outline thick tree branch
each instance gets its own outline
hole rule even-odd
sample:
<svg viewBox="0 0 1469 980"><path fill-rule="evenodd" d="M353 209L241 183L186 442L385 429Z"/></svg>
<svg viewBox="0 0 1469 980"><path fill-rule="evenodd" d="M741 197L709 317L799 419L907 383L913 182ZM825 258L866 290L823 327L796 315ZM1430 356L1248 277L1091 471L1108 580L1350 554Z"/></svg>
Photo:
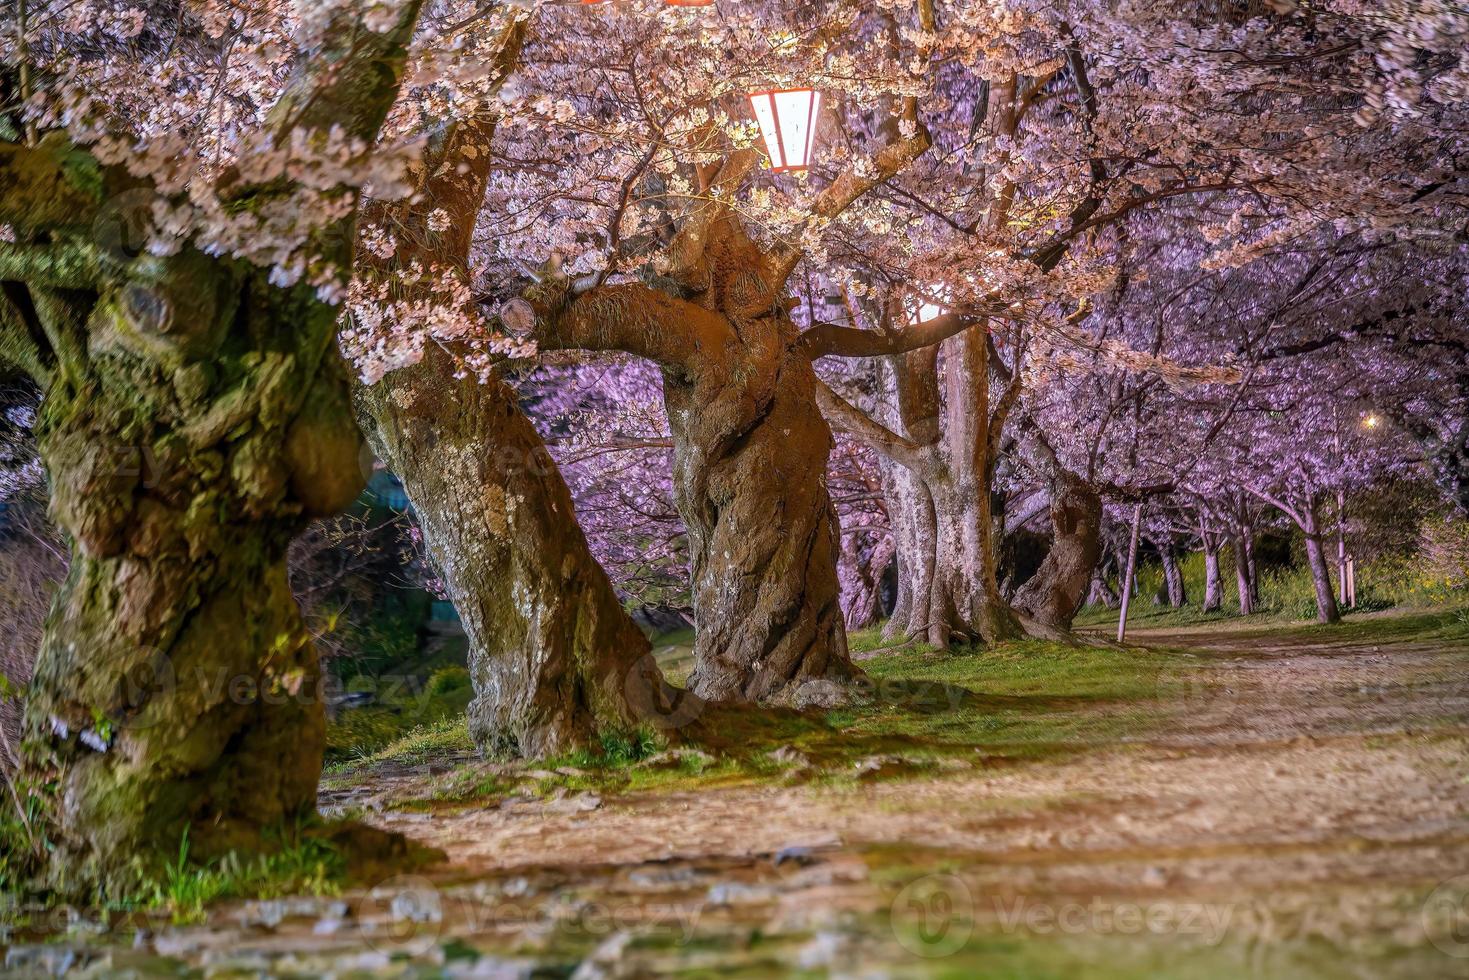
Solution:
<svg viewBox="0 0 1469 980"><path fill-rule="evenodd" d="M921 470L927 457L923 447L878 423L864 412L852 405L818 379L816 383L817 400L823 414L834 429L849 435L878 452L912 470Z"/></svg>
<svg viewBox="0 0 1469 980"><path fill-rule="evenodd" d="M46 245L21 244L0 242L0 281L11 281L39 287L67 289L85 289L95 287L102 278L102 264L97 250L88 243L64 242Z"/></svg>
<svg viewBox="0 0 1469 980"><path fill-rule="evenodd" d="M570 280L553 276L534 285L523 297L509 302L501 318L509 333L534 340L541 348L557 350L621 351L644 357L668 367L685 368L697 358L720 359L725 344L732 340L726 319L715 313L636 282L599 287L575 296Z"/></svg>
<svg viewBox="0 0 1469 980"><path fill-rule="evenodd" d="M345 5L333 15L331 24L321 31L322 44L303 47L283 92L267 117L266 126L283 143L291 130L325 132L338 126L349 137L368 142L375 141L399 90L408 49L422 8L422 0L402 0L394 26L380 34L365 27L364 16L371 5L366 2Z"/></svg>
<svg viewBox="0 0 1469 980"><path fill-rule="evenodd" d="M869 357L905 353L937 344L979 323L975 317L949 313L911 326L901 331L880 332L819 322L802 333L797 342L811 360L826 356L851 357Z"/></svg>

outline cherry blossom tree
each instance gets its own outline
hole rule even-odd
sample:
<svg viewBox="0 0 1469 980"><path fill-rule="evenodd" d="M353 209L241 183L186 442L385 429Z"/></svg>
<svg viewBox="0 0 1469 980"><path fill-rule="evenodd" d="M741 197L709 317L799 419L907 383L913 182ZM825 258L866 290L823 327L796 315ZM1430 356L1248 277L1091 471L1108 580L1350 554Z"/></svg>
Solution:
<svg viewBox="0 0 1469 980"><path fill-rule="evenodd" d="M170 853L187 827L198 854L214 853L255 840L262 828L313 810L325 736L317 657L286 582L289 539L313 517L334 513L354 499L365 479L344 367L335 350L336 306L349 270L353 219L363 185L389 192L399 161L371 148L394 101L420 5L413 0L388 5L320 4L300 18L268 5L233 11L225 4L183 9L166 23L111 5L36 6L23 34L8 29L0 142L1 322L7 359L26 370L44 392L36 438L50 479L51 511L71 541L70 571L50 614L28 694L22 779L43 801L51 874L60 887L112 884ZM244 129L198 126L226 97ZM254 52L227 93L217 92L240 43ZM142 134L126 127L133 108L157 125Z"/></svg>

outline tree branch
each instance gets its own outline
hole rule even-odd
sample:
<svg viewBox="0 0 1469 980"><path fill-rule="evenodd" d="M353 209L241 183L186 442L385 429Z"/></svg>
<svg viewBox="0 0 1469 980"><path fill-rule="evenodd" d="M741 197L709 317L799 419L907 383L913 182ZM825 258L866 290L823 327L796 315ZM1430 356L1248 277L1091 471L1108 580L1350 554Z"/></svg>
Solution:
<svg viewBox="0 0 1469 980"><path fill-rule="evenodd" d="M896 332L880 332L826 323L818 323L804 331L797 340L798 347L812 360L827 356L852 357L870 357L905 353L934 345L959 334L981 321L972 317L948 313Z"/></svg>
<svg viewBox="0 0 1469 980"><path fill-rule="evenodd" d="M818 404L833 428L848 435L910 469L917 471L922 469L926 456L923 447L880 424L841 397L818 378L815 383Z"/></svg>
<svg viewBox="0 0 1469 980"><path fill-rule="evenodd" d="M99 253L91 244L73 242L39 245L0 242L0 281L12 281L40 287L68 289L85 289L95 287L103 277Z"/></svg>

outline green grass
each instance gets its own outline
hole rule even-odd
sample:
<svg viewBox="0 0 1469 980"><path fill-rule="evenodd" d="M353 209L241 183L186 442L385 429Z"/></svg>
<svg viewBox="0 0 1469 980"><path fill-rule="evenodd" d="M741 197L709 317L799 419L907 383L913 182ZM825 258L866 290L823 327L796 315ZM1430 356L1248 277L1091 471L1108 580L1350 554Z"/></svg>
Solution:
<svg viewBox="0 0 1469 980"><path fill-rule="evenodd" d="M1147 730L1167 709L1159 703L1160 677L1181 663L1166 653L1026 640L991 649L965 648L944 652L913 644L862 662L868 678L856 687L860 697L850 706L832 710L708 707L695 723L671 739L659 733L612 733L592 748L530 763L517 773L501 766L467 765L437 781L423 805L472 803L517 794L666 792L799 779L832 784L952 770L958 758L970 766L1072 753ZM368 756L333 770L350 781L385 765L409 766L462 755L471 750L462 724L445 722L422 728ZM854 649L881 648L879 629L852 634ZM809 761L805 766L772 758L771 753L783 747ZM891 763L875 772L859 771L859 765L880 756Z"/></svg>
<svg viewBox="0 0 1469 980"><path fill-rule="evenodd" d="M369 688L378 695L378 702L368 707L343 710L328 723L326 756L329 766L371 756L395 742L454 719L462 719L473 696L469 675L463 666L448 666L437 669L421 684L410 674L390 680L375 680Z"/></svg>
<svg viewBox="0 0 1469 980"><path fill-rule="evenodd" d="M1231 553L1226 549L1219 562L1224 598L1222 610L1204 613L1202 607L1205 579L1203 555L1195 552L1179 560L1188 602L1180 610L1153 604L1162 582L1162 566L1155 562L1141 563L1137 571L1138 589L1129 609L1129 627L1176 627L1239 619L1236 577ZM1374 612L1392 608L1418 609L1469 604L1467 586L1420 569L1416 561L1401 557L1385 557L1361 564L1357 570L1357 604L1353 612ZM1315 619L1316 613L1314 585L1306 568L1295 566L1264 571L1258 584L1260 602L1249 620L1264 625ZM1115 630L1119 610L1088 606L1077 616L1075 626Z"/></svg>
<svg viewBox="0 0 1469 980"><path fill-rule="evenodd" d="M167 913L175 924L202 921L208 904L226 898L271 898L299 894L336 894L347 872L345 858L330 841L307 833L298 827L280 834L265 853L243 856L235 851L214 862L201 863L191 858L188 832L182 837L176 857L153 878L142 881L134 893L117 904Z"/></svg>

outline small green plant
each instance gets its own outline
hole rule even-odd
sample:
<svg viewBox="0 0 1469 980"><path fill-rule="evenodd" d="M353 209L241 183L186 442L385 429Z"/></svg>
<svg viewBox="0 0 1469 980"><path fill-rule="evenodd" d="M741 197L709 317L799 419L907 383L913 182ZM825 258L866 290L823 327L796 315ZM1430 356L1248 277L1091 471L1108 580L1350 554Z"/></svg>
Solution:
<svg viewBox="0 0 1469 980"><path fill-rule="evenodd" d="M175 924L201 922L210 903L223 898L273 898L296 893L335 894L346 871L345 860L329 841L303 833L299 826L278 835L275 841L267 840L268 851L247 858L234 851L211 863L191 861L189 829L181 837L177 855L152 881L145 881L135 902L124 902L167 912Z"/></svg>
<svg viewBox="0 0 1469 980"><path fill-rule="evenodd" d="M578 750L572 753L569 760L572 765L583 768L618 768L638 763L654 755L665 747L664 741L644 729L628 733L620 732L605 732L600 736L598 747Z"/></svg>

